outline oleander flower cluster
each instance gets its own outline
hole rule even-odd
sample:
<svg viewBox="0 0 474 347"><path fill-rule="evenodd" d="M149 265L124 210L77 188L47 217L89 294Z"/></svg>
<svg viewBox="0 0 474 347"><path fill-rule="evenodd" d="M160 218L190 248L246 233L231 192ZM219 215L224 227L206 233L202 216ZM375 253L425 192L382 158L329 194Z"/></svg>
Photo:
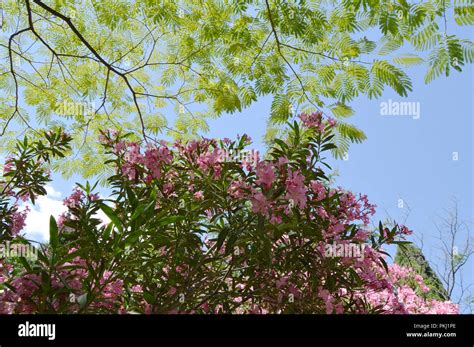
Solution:
<svg viewBox="0 0 474 347"><path fill-rule="evenodd" d="M264 155L248 149L252 140L244 134L236 139L203 139L186 142L142 142L129 140L133 135L114 130L104 131L99 138L110 158L108 163L114 171L107 181L112 194L105 198L96 193L96 186L88 183L78 186L64 202L67 212L51 224L50 246L42 249L37 264L28 264L3 261L0 265L0 312L111 313L228 313L251 314L282 313L321 313L332 314L355 313L458 313L457 305L426 299L428 289L422 278L410 269L388 264L384 244L401 244L412 231L402 225L370 227L376 206L366 197L332 185L328 175L330 167L324 160L325 152L335 148L333 140L336 121L317 113L300 115L300 121L288 125L288 135L283 139L277 139ZM357 256L345 253L328 255L325 247L338 244L355 246L362 250ZM97 217L99 211L108 216L106 223Z"/></svg>

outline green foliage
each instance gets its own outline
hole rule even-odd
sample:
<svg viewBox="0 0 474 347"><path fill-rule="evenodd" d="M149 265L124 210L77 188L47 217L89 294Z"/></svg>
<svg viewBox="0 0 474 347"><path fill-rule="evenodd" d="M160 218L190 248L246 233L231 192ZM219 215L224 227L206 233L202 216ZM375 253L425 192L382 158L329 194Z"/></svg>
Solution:
<svg viewBox="0 0 474 347"><path fill-rule="evenodd" d="M34 204L37 197L46 194L45 184L50 181L50 172L45 168L53 159L64 158L66 154L70 149L70 145L71 137L65 133L59 128L53 130L38 132L38 141L27 136L17 142L11 156L6 159L4 167L2 168L3 174L0 180L0 241L9 240L12 230L15 229L12 216L19 213L18 208L18 200L30 201Z"/></svg>
<svg viewBox="0 0 474 347"><path fill-rule="evenodd" d="M2 148L10 148L13 142L8 127L15 126L32 133L35 126L62 126L72 134L75 157L60 168L67 175L77 172L90 176L103 171L105 156L99 145L92 140L105 127L142 132L141 137L152 141L165 133L175 138L190 139L207 130L207 118L240 111L267 94L273 97L269 127L288 121L294 115L289 108L311 111L320 109L337 117L348 117L351 113L348 103L358 96L379 97L387 86L405 97L413 87L403 68L421 63L427 66L426 83L473 62L474 50L470 39L449 35L444 23L446 18L450 25L472 25L474 16L472 1L447 1L429 0L414 4L404 1L307 1L257 0L233 1L209 0L204 3L188 0L177 2L169 0L155 1L146 0L126 1L107 0L78 3L72 0L26 1L3 0L3 20L0 32L0 67L0 127ZM29 116L25 106L33 112ZM352 138L343 138L349 144Z"/></svg>
<svg viewBox="0 0 474 347"><path fill-rule="evenodd" d="M454 18L457 24L462 25L470 25L474 24L474 3L473 5L471 1L464 1L460 0L462 1L456 1L456 4L454 8Z"/></svg>
<svg viewBox="0 0 474 347"><path fill-rule="evenodd" d="M430 82L439 76L444 73L448 76L450 72L450 68L456 69L458 71L462 71L462 65L464 65L464 52L460 41L453 36L448 36L443 38L436 49L429 55L430 66L425 77L425 82Z"/></svg>
<svg viewBox="0 0 474 347"><path fill-rule="evenodd" d="M416 273L423 277L426 284L431 290L426 294L428 298L442 301L449 300L449 296L446 290L443 286L442 283L436 274L432 269L425 257L419 248L412 244L404 244L398 246L395 258L395 263L401 266L412 268Z"/></svg>
<svg viewBox="0 0 474 347"><path fill-rule="evenodd" d="M125 142L130 136L106 130L102 134L101 143L113 158L106 163L115 169L107 181L112 194L104 199L94 192L98 184L78 184L72 195L64 199L67 210L57 221L50 217L50 245L39 245L37 260L14 263L17 273L0 272L0 312L29 313L242 313L331 313L336 309L327 305L319 293L323 290L337 298L339 309L347 313L378 313L382 310L360 294L366 289L367 278L385 275L382 245L397 235L397 226L387 238L370 239L364 231L374 207L365 198L343 190L331 188L326 173L325 152L333 148L333 124L325 120L324 129L318 126L300 126L296 121L287 125L285 140L276 139L265 161L248 157L245 161L227 154L248 154L249 137L243 136L234 141L205 139L186 144L146 146L145 153L141 152L139 144ZM369 264L357 257L343 257L327 254L327 246L337 241L365 244L373 254ZM262 176L262 165L272 169L271 179ZM103 211L110 221L101 223L96 214ZM343 227L329 234L336 225ZM265 203L264 207L258 207L262 198ZM340 295L342 285L347 292ZM367 270L372 276L363 275Z"/></svg>
<svg viewBox="0 0 474 347"><path fill-rule="evenodd" d="M335 133L335 137L333 141L337 148L332 149L332 154L337 158L344 158L348 153L350 143L360 143L367 138L363 131L351 124L339 121L337 125L337 132Z"/></svg>

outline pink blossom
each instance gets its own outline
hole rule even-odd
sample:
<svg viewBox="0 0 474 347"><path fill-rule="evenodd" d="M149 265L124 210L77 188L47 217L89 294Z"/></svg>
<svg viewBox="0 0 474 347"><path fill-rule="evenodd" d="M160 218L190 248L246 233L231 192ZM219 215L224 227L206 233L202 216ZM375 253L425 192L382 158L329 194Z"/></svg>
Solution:
<svg viewBox="0 0 474 347"><path fill-rule="evenodd" d="M88 195L90 196L88 196L91 201L95 201L99 200L99 195L96 193L93 194L92 192L91 194Z"/></svg>
<svg viewBox="0 0 474 347"><path fill-rule="evenodd" d="M275 173L274 175L273 165L269 162L260 162L257 166L256 172L257 178L256 183L264 187L265 189L269 189L275 179Z"/></svg>
<svg viewBox="0 0 474 347"><path fill-rule="evenodd" d="M353 237L359 240L366 240L369 234L369 232L364 230L358 230L355 236Z"/></svg>
<svg viewBox="0 0 474 347"><path fill-rule="evenodd" d="M143 157L143 162L145 166L151 173L151 177L156 179L160 179L161 175L161 167L159 150L155 147L154 147L149 146L145 152L144 159Z"/></svg>
<svg viewBox="0 0 474 347"><path fill-rule="evenodd" d="M200 155L197 161L199 166L201 170L207 170L213 168L219 163L220 153L219 149L215 149L212 151L208 151Z"/></svg>
<svg viewBox="0 0 474 347"><path fill-rule="evenodd" d="M247 192L246 191L250 189L249 185L245 182L241 181L233 181L230 186L228 190L229 195L234 198L236 199L240 199L244 198L247 194Z"/></svg>
<svg viewBox="0 0 474 347"><path fill-rule="evenodd" d="M163 185L163 192L165 195L169 195L172 194L173 190L174 190L174 186L173 183L169 182L168 182Z"/></svg>
<svg viewBox="0 0 474 347"><path fill-rule="evenodd" d="M132 165L142 163L143 159L143 157L140 152L141 150L139 144L135 143L136 142L132 142L127 144L127 150L124 156L125 161Z"/></svg>
<svg viewBox="0 0 474 347"><path fill-rule="evenodd" d="M63 200L63 203L66 207L71 208L77 207L82 201L85 196L83 192L77 187L75 187L72 194L70 196Z"/></svg>
<svg viewBox="0 0 474 347"><path fill-rule="evenodd" d="M14 211L11 215L12 222L11 223L11 231L12 235L16 235L25 227L26 223L25 221L28 214L30 210L28 206L27 206L21 211L19 211L17 207L16 207Z"/></svg>
<svg viewBox="0 0 474 347"><path fill-rule="evenodd" d="M244 166L247 171L252 171L256 165L260 162L260 156L259 151L255 150L252 149L252 150L246 153L242 159L242 166L243 168Z"/></svg>
<svg viewBox="0 0 474 347"><path fill-rule="evenodd" d="M334 118L329 117L328 120L328 124L331 126L335 126L337 122Z"/></svg>
<svg viewBox="0 0 474 347"><path fill-rule="evenodd" d="M309 128L314 128L320 130L320 131L324 130L324 126L322 123L322 112L318 111L310 114L303 113L298 117L302 120L303 125Z"/></svg>
<svg viewBox="0 0 474 347"><path fill-rule="evenodd" d="M407 235L411 235L413 233L412 230L408 229L406 226L402 225L399 226L400 234Z"/></svg>
<svg viewBox="0 0 474 347"><path fill-rule="evenodd" d="M259 192L256 192L251 198L252 207L252 211L255 213L259 213L265 215L267 215L270 204L269 202L263 193Z"/></svg>
<svg viewBox="0 0 474 347"><path fill-rule="evenodd" d="M13 158L11 156L7 156L5 160L5 163L3 167L3 173L6 174L12 171L14 164Z"/></svg>
<svg viewBox="0 0 474 347"><path fill-rule="evenodd" d="M333 303L333 298L329 291L327 289L323 289L321 288L318 293L318 296L324 301L325 305L326 313L329 314L333 313L334 306Z"/></svg>
<svg viewBox="0 0 474 347"><path fill-rule="evenodd" d="M66 220L67 220L67 217L68 213L66 212L64 212L60 215L59 216L57 222L58 227L62 228L63 227Z"/></svg>
<svg viewBox="0 0 474 347"><path fill-rule="evenodd" d="M283 287L288 283L289 278L288 276L284 276L279 279L276 280L275 284L277 289L279 289Z"/></svg>
<svg viewBox="0 0 474 347"><path fill-rule="evenodd" d="M304 184L304 176L298 171L293 172L290 168L288 171L288 177L285 183L287 192L285 196L286 199L291 200L300 208L304 208L306 205L306 194L308 189Z"/></svg>
<svg viewBox="0 0 474 347"><path fill-rule="evenodd" d="M114 152L117 153L124 151L126 149L126 145L124 141L119 141L114 147Z"/></svg>
<svg viewBox="0 0 474 347"><path fill-rule="evenodd" d="M163 145L158 149L158 159L165 164L169 164L172 162L172 158L173 158L172 154L168 147L167 147Z"/></svg>
<svg viewBox="0 0 474 347"><path fill-rule="evenodd" d="M320 201L323 200L326 196L326 190L324 186L321 182L315 180L311 180L313 181L310 181L310 187L313 192L314 192L316 201Z"/></svg>
<svg viewBox="0 0 474 347"><path fill-rule="evenodd" d="M285 165L289 163L289 160L285 157L280 157L278 160L277 165L280 170L284 168Z"/></svg>
<svg viewBox="0 0 474 347"><path fill-rule="evenodd" d="M202 191L198 191L194 193L194 198L196 198L198 200L202 200L204 199L204 195Z"/></svg>
<svg viewBox="0 0 474 347"><path fill-rule="evenodd" d="M336 313L337 314L343 314L344 312L344 307L342 303L338 303L338 305L337 303L335 307Z"/></svg>
<svg viewBox="0 0 474 347"><path fill-rule="evenodd" d="M269 222L274 225L277 225L282 223L282 217L274 214L273 213L269 221Z"/></svg>
<svg viewBox="0 0 474 347"><path fill-rule="evenodd" d="M316 211L315 211L318 216L323 219L327 219L329 218L329 214L327 212L324 208L325 207L320 206L316 208Z"/></svg>
<svg viewBox="0 0 474 347"><path fill-rule="evenodd" d="M136 169L135 165L128 163L124 163L122 167L123 174L127 177L128 177L128 179L133 181L137 179L138 175L137 169Z"/></svg>

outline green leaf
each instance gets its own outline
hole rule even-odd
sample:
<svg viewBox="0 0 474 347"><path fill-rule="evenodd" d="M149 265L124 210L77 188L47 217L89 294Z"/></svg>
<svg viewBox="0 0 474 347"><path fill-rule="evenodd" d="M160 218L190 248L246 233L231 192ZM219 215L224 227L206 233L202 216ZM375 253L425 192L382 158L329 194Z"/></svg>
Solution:
<svg viewBox="0 0 474 347"><path fill-rule="evenodd" d="M103 240L107 240L110 236L113 226L113 224L111 223L109 224L105 227L103 235L102 234Z"/></svg>
<svg viewBox="0 0 474 347"><path fill-rule="evenodd" d="M144 291L143 294L143 296L146 302L153 305L154 304L156 303L156 300L154 296L150 293L146 291Z"/></svg>
<svg viewBox="0 0 474 347"><path fill-rule="evenodd" d="M124 243L125 247L133 245L139 238L141 236L142 232L139 230L133 232L125 238Z"/></svg>
<svg viewBox="0 0 474 347"><path fill-rule="evenodd" d="M354 114L354 110L349 106L341 103L336 103L328 106L331 110L333 114L336 118L344 118L352 116Z"/></svg>
<svg viewBox="0 0 474 347"><path fill-rule="evenodd" d="M405 54L393 58L394 63L404 66L412 66L421 64L425 61L423 59L415 55L411 54Z"/></svg>
<svg viewBox="0 0 474 347"><path fill-rule="evenodd" d="M403 96L407 96L409 91L412 91L412 84L410 80L406 74L401 70L385 61L374 61L371 72L380 80L384 83L392 87L399 95Z"/></svg>
<svg viewBox="0 0 474 347"><path fill-rule="evenodd" d="M50 237L49 242L53 250L58 248L59 241L58 238L58 227L55 219L51 214L50 219Z"/></svg>
<svg viewBox="0 0 474 347"><path fill-rule="evenodd" d="M26 259L25 257L19 257L19 259L26 271L30 273L32 272L32 269L30 265Z"/></svg>
<svg viewBox="0 0 474 347"><path fill-rule="evenodd" d="M130 220L133 221L138 218L138 217L142 215L143 211L147 208L147 205L143 204L142 204L137 207L132 215Z"/></svg>
<svg viewBox="0 0 474 347"><path fill-rule="evenodd" d="M474 7L473 3L468 5L455 7L454 10L454 18L457 24L462 26L466 25L470 25L474 24Z"/></svg>
<svg viewBox="0 0 474 347"><path fill-rule="evenodd" d="M385 260L381 257L379 259L380 262L383 266L387 274L389 271L388 266Z"/></svg>
<svg viewBox="0 0 474 347"><path fill-rule="evenodd" d="M119 231L123 231L123 226L121 221L118 217L114 211L110 206L106 205L103 203L102 202L99 206L101 209L107 216L117 228Z"/></svg>
<svg viewBox="0 0 474 347"><path fill-rule="evenodd" d="M168 216L163 218L158 221L156 225L161 226L163 226L175 223L184 219L184 216L180 216L176 215L174 216Z"/></svg>

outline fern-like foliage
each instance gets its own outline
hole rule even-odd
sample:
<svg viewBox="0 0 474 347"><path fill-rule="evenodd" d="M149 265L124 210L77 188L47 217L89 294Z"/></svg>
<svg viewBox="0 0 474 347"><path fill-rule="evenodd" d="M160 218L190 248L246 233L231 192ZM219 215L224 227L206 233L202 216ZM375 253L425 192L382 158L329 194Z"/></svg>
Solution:
<svg viewBox="0 0 474 347"><path fill-rule="evenodd" d="M102 170L100 165L88 165L86 159L104 161L94 137L101 128L119 128L139 134L139 138L155 141L166 134L181 139L193 138L208 131L208 118L242 111L266 95L272 99L269 129L295 116L296 110L320 110L341 120L351 115L350 103L357 97L377 98L389 87L404 97L413 89L405 69L413 65L426 65L426 82L461 69L474 59L473 45L470 39L452 35L452 26L472 26L474 18L472 0L381 1L367 0L320 1L249 0L163 1L142 0L128 1L107 0L79 1L70 0L32 1L2 0L0 36L0 131L8 125L34 135L34 126L63 125L75 139L75 162L64 165L65 173L89 173L95 168ZM92 103L95 107L93 114L59 114L55 106L66 100L73 103ZM361 135L341 126L339 142L343 151ZM1 138L2 144L9 144L11 139ZM8 128L3 136L12 136ZM21 28L29 28L31 22L35 31ZM89 158L95 150L98 157Z"/></svg>
<svg viewBox="0 0 474 347"><path fill-rule="evenodd" d="M339 121L337 125L337 130L336 135L333 140L333 143L338 147L332 150L334 157L339 159L343 158L348 152L351 143L360 143L366 139L366 136L363 131L351 124L344 122Z"/></svg>
<svg viewBox="0 0 474 347"><path fill-rule="evenodd" d="M403 96L407 96L409 91L412 91L412 85L410 80L404 71L392 65L385 61L375 61L372 68L371 72L384 84L390 85L399 95Z"/></svg>

